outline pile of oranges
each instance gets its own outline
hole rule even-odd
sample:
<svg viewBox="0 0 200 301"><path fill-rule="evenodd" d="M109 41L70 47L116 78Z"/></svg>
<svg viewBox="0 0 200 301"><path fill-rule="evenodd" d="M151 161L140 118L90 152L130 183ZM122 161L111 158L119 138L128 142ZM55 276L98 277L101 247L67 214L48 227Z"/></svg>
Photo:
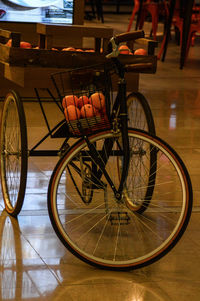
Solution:
<svg viewBox="0 0 200 301"><path fill-rule="evenodd" d="M84 50L80 48L68 47L66 48L62 48L62 51L69 51L84 52L95 52L95 50L93 49L88 49Z"/></svg>
<svg viewBox="0 0 200 301"><path fill-rule="evenodd" d="M89 97L85 95L80 95L82 96L78 97L75 95L67 95L63 98L62 103L62 105L64 109L64 113L67 121L69 122L73 120L77 120L83 118L89 118L97 116L106 117L106 113L105 96L100 92L95 92Z"/></svg>
<svg viewBox="0 0 200 301"><path fill-rule="evenodd" d="M147 55L147 51L145 49L141 48L137 49L133 51L131 51L127 45L121 45L119 48L119 49L120 54L139 55ZM88 52L95 52L95 50L93 49L84 49L86 50L79 48L70 47L66 47L61 49L63 51ZM20 44L20 48L28 48L39 49L39 46L33 47L29 42L21 41ZM12 39L9 39L7 43L6 44L7 46L12 47ZM56 48L51 48L51 50L59 50ZM103 52L103 50L102 48L100 52Z"/></svg>

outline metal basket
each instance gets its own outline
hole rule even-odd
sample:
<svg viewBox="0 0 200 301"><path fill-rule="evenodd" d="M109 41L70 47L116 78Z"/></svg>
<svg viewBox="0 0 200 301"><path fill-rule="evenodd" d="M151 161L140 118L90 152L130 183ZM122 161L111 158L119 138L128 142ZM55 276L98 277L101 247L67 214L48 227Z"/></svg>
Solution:
<svg viewBox="0 0 200 301"><path fill-rule="evenodd" d="M109 116L113 101L113 97L111 79L110 70L106 69L104 65L94 65L82 68L74 69L69 71L61 72L52 75L51 77L59 97L62 104L67 124L72 135L78 137L82 136L103 128L110 128Z"/></svg>

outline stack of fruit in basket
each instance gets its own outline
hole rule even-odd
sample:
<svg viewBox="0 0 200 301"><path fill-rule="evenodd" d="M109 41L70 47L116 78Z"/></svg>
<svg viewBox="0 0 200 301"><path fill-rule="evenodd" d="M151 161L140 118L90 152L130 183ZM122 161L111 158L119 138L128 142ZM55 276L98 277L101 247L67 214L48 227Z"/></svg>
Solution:
<svg viewBox="0 0 200 301"><path fill-rule="evenodd" d="M63 98L62 103L63 109L64 107L64 112L67 122L69 123L73 121L82 120L86 119L87 120L94 119L96 123L99 122L107 122L108 120L106 113L106 108L105 97L103 93L99 92L95 92L88 97L87 95L75 96L77 95L67 95Z"/></svg>

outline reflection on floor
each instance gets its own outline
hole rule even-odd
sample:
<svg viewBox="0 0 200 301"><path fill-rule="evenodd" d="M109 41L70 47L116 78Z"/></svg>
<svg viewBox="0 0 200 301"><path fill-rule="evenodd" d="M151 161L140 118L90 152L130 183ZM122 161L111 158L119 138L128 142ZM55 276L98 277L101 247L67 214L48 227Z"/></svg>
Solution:
<svg viewBox="0 0 200 301"><path fill-rule="evenodd" d="M188 229L179 243L171 252L159 261L146 268L130 272L118 272L104 271L91 267L77 259L65 249L58 239L50 223L47 211L47 204L46 197L48 184L51 172L55 165L57 159L47 158L30 158L29 163L28 180L26 194L22 211L17 219L9 217L3 210L3 200L0 194L1 215L0 220L0 300L75 300L96 301L100 300L153 301L184 301L192 297L192 301L197 301L200 297L200 213L199 209L200 185L199 181L200 171L200 95L199 91L200 77L199 72L200 62L198 41L191 51L186 65L183 70L179 70L179 49L172 40L164 63L158 62L158 70L156 75L141 75L140 80L140 91L147 97L154 116L157 134L173 146L183 159L189 171L193 185L194 199L194 208ZM33 145L45 131L44 124L35 103L26 103L25 108L28 124L29 146ZM113 26L118 33L126 28L127 16L115 16L115 20L108 14L105 18L105 24ZM57 148L61 141L47 141L47 148L51 146ZM55 118L52 113L52 123Z"/></svg>

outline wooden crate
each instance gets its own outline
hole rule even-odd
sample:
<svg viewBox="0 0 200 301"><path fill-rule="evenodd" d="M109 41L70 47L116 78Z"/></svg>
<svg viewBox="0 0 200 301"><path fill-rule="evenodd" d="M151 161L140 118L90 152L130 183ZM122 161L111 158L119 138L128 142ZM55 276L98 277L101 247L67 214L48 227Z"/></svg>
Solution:
<svg viewBox="0 0 200 301"><path fill-rule="evenodd" d="M100 52L100 49L106 50L109 40L113 35L113 30L111 27L101 26L83 26L79 25L67 26L51 25L41 24L37 24L37 32L39 35L39 42L40 48L50 49L53 47L65 47L72 46L76 48L83 47L83 38L90 38L92 47L96 51Z"/></svg>
<svg viewBox="0 0 200 301"><path fill-rule="evenodd" d="M19 90L21 95L30 96L31 92L30 88L45 87L43 88L51 86L50 74L58 71L58 68L73 68L85 65L88 61L96 63L98 59L104 59L104 56L99 54L100 48L105 49L110 38L113 34L113 29L108 27L102 26L95 27L93 26L81 26L76 25L70 26L49 26L42 24L37 24L34 40L37 41L36 45L40 44L43 49L23 49L19 47L19 44L22 39L21 33L18 33L0 29L0 95L4 97L8 90L11 88ZM90 45L92 45L98 53L83 53L55 51L49 49L51 44L55 47L66 47L72 45L76 47L82 47L82 43L85 35L90 41ZM13 42L16 47L9 47L4 44L12 37ZM71 39L72 35L75 39Z"/></svg>
<svg viewBox="0 0 200 301"><path fill-rule="evenodd" d="M39 49L25 49L19 47L21 39L20 33L6 31L0 29L0 58L1 62L10 64L10 66L22 66L20 67L34 66L54 68L70 68L78 66L76 62L81 66L89 61L93 64L93 62L100 62L104 59L104 55L100 53L101 48L104 52L107 48L108 42L113 33L113 29L108 27L96 27L76 25L72 26L59 26L38 24L37 30ZM58 47L62 48L70 46L77 48L82 47L82 38L87 37L92 38L94 47L95 53L89 53L85 52L83 53L77 52L59 51L51 50L52 47ZM12 39L13 47L8 47L5 43L10 38Z"/></svg>
<svg viewBox="0 0 200 301"><path fill-rule="evenodd" d="M113 35L112 28L105 27L77 26L79 25L69 26L65 26L38 24L37 29L38 40L39 44L42 49L23 49L19 47L21 38L20 33L11 32L0 29L0 35L1 39L0 48L1 72L0 76L10 87L14 84L25 89L30 88L42 88L51 87L50 74L58 71L80 67L100 63L105 63L106 59L105 54L109 40ZM119 55L120 61L126 65L134 65L131 73L126 75L128 90L137 92L139 83L139 73L156 73L156 67L157 59L153 52L152 41L148 41L144 39L138 39L142 44L147 43L151 55L144 56L128 55ZM70 44L63 46L74 46L71 37L74 37L74 41L80 41L83 37L87 37L93 39L95 52L91 52L61 51L51 50L52 47L59 47L67 42L70 36ZM5 41L12 38L13 43L12 47L5 46ZM115 76L113 80L115 89L117 86L117 77ZM2 84L0 90L1 95L6 93L2 89ZM103 53L99 52L103 48ZM5 85L3 89L5 90Z"/></svg>

